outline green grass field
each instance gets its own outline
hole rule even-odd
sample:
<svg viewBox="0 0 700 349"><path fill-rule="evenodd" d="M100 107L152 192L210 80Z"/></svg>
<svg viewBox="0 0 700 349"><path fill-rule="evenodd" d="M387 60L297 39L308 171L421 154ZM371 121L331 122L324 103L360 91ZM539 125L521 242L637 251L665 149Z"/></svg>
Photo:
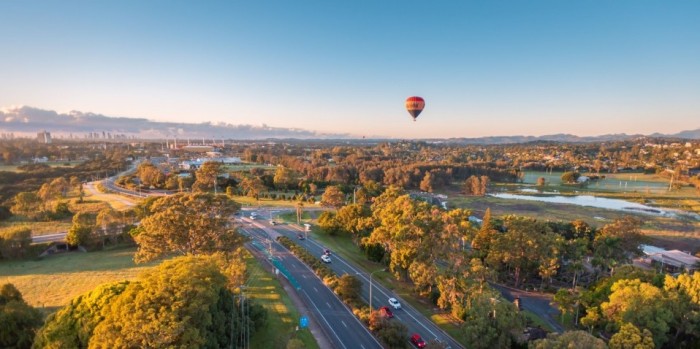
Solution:
<svg viewBox="0 0 700 349"><path fill-rule="evenodd" d="M0 284L12 283L20 290L25 300L30 304L36 307L45 308L49 311L67 304L72 298L89 291L102 284L115 281L135 279L140 272L157 264L155 263L137 265L133 262L134 248L122 248L113 250L84 253L76 252L56 255L38 260L8 261L0 262Z"/></svg>
<svg viewBox="0 0 700 349"><path fill-rule="evenodd" d="M533 189L550 193L554 192L560 195L593 195L603 197L620 199L648 204L654 206L676 208L679 201L700 199L700 192L695 188L684 182L675 182L682 187L669 191L669 179L655 174L629 173L619 173L615 174L601 173L606 178L591 182L587 185L582 186L561 184L561 173L553 173L526 171L523 183L493 183L494 189L517 193L522 189ZM547 184L543 187L535 186L538 177L545 178ZM590 176L595 174L585 173L581 175ZM685 209L693 210L691 205Z"/></svg>
<svg viewBox="0 0 700 349"><path fill-rule="evenodd" d="M285 349L289 338L298 338L303 342L305 348L319 348L310 331L306 329L295 331L300 315L278 280L270 273L264 270L260 264L250 254L247 258L247 266L249 274L249 280L244 293L258 302L268 310L267 324L263 330L255 334L251 339L251 348L268 348Z"/></svg>

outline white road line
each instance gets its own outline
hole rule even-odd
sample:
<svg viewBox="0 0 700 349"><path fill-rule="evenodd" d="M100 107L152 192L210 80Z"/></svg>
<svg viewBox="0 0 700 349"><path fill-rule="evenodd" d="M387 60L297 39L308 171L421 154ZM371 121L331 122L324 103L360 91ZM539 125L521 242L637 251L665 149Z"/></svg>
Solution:
<svg viewBox="0 0 700 349"><path fill-rule="evenodd" d="M330 304L328 303L330 302L326 302L326 303L330 309L331 308L332 308Z"/></svg>
<svg viewBox="0 0 700 349"><path fill-rule="evenodd" d="M326 324L327 326L335 336L342 347L348 349L328 322L322 312L318 308L306 292L302 290L312 305L313 305L317 312Z"/></svg>
<svg viewBox="0 0 700 349"><path fill-rule="evenodd" d="M319 291L318 290L314 285L313 289L318 293Z"/></svg>
<svg viewBox="0 0 700 349"><path fill-rule="evenodd" d="M348 327L345 323L345 322L341 320L341 323L347 328Z"/></svg>

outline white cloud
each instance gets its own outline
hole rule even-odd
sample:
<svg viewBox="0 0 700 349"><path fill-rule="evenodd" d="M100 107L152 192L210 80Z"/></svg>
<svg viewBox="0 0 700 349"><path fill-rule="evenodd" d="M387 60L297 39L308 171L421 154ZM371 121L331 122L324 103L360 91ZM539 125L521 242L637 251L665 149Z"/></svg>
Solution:
<svg viewBox="0 0 700 349"><path fill-rule="evenodd" d="M134 135L146 138L157 138L178 136L182 137L203 138L229 138L250 139L273 138L351 138L349 134L326 134L308 130L272 127L267 125L260 127L222 123L201 122L196 124L188 123L152 121L143 118L111 117L99 114L76 111L64 113L24 106L3 108L0 112L0 128L12 132L25 132L30 133L45 129L50 132L59 133L71 133L76 134L92 132L108 132L114 134Z"/></svg>

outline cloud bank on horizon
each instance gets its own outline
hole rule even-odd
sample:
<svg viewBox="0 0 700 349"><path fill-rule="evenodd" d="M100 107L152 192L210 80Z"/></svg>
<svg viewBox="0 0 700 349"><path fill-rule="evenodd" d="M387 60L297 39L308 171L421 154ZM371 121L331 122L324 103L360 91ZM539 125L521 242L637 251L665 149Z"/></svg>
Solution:
<svg viewBox="0 0 700 349"><path fill-rule="evenodd" d="M94 113L75 111L63 113L26 106L0 108L0 131L27 134L34 134L43 130L59 135L65 135L72 134L80 138L85 134L92 132L109 132L113 134L122 134L139 138L185 138L250 139L279 138L315 139L328 139L357 138L349 134L321 133L315 131L293 128L270 127L264 124L260 126L205 122L199 123L165 122L149 120L144 118L120 117L112 117Z"/></svg>
<svg viewBox="0 0 700 349"><path fill-rule="evenodd" d="M26 136L32 136L44 130L50 132L55 136L67 136L71 134L78 139L91 132L108 132L112 134L144 139L155 139L172 138L185 139L189 138L198 139L237 139L248 140L273 138L282 139L351 139L366 138L346 133L325 133L297 128L272 127L265 124L260 126L205 122L199 123L167 122L150 120L145 118L121 117L113 117L88 112L72 111L65 113L25 106L0 107L0 133L15 133ZM497 144L530 142L540 140L567 142L587 142L621 140L644 135L622 133L583 137L571 134L560 133L538 136L524 136L520 135L498 136L497 135L472 138L421 138L425 139L450 139L454 141L466 141L471 143ZM653 133L646 136L654 137L672 137L688 139L700 139L700 128L670 134ZM393 137L377 136L370 136L369 139L394 139Z"/></svg>

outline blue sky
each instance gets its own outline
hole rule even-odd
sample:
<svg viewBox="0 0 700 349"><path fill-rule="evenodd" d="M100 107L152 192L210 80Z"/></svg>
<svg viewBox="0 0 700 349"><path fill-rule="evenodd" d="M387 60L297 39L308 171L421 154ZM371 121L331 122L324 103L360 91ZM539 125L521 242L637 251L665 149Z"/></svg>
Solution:
<svg viewBox="0 0 700 349"><path fill-rule="evenodd" d="M670 133L700 127L700 1L434 1L246 1L38 1L0 0L0 107L26 105L63 112L72 110L180 122L219 122L301 128L326 132L404 138L466 137L568 133L584 136L612 133ZM404 109L403 100L412 94L425 97L426 109L414 124Z"/></svg>

